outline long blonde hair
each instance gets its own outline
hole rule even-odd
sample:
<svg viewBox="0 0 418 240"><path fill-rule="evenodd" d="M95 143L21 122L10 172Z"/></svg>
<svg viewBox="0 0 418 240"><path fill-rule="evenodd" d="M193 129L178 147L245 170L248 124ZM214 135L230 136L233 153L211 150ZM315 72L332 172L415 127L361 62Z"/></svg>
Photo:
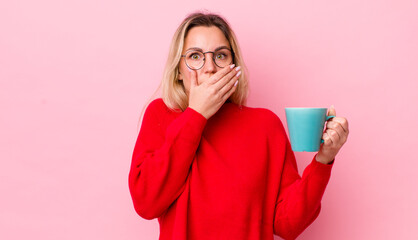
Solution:
<svg viewBox="0 0 418 240"><path fill-rule="evenodd" d="M233 61L236 66L241 66L242 72L239 78L239 83L234 93L230 96L229 100L234 103L240 106L246 104L249 89L248 84L248 71L243 60L240 48L235 34L225 19L217 14L207 12L197 11L190 14L185 18L177 29L172 39L170 46L168 58L164 70L162 79L159 86L152 96L154 96L161 88L162 92L161 97L166 105L173 111L184 111L188 106L188 98L182 81L178 81L179 65L184 44L185 38L192 27L203 26L210 27L213 26L218 27L223 33L229 42L233 52L234 52L234 57ZM141 116L148 105L155 97L151 97L151 98L142 110Z"/></svg>

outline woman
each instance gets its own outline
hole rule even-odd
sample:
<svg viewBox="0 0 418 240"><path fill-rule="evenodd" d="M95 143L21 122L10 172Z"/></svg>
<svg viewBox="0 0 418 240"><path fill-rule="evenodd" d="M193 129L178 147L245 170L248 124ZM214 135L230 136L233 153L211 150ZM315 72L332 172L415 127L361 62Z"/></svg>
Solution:
<svg viewBox="0 0 418 240"><path fill-rule="evenodd" d="M188 16L180 25L173 38L162 82L162 97L151 102L145 112L140 132L134 149L129 177L130 190L136 212L145 219L158 218L160 226L160 239L273 239L273 233L287 239L294 239L317 218L321 207L320 202L329 179L335 156L348 137L348 124L345 118L336 117L328 122L323 137L325 141L304 172L302 178L298 174L295 158L281 120L269 109L245 107L248 86L245 67L235 35L225 20L218 15L197 12ZM331 108L329 114L335 115L335 110Z"/></svg>

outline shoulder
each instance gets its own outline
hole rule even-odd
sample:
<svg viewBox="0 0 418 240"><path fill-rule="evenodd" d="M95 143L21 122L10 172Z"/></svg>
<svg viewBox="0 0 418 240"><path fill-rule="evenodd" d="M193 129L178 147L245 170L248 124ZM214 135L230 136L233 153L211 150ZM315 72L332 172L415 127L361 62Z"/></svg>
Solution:
<svg viewBox="0 0 418 240"><path fill-rule="evenodd" d="M143 107L145 107L144 116L145 119L153 119L160 118L161 114L166 111L167 107L161 98L157 98L148 103L148 104Z"/></svg>
<svg viewBox="0 0 418 240"><path fill-rule="evenodd" d="M167 107L162 98L158 98L153 100L148 104L147 109L163 109L167 108Z"/></svg>
<svg viewBox="0 0 418 240"><path fill-rule="evenodd" d="M281 125L281 121L280 119L272 110L265 108L258 107L254 107L242 106L242 110L246 112L249 116L258 120L263 120L263 122L274 124L280 123Z"/></svg>
<svg viewBox="0 0 418 240"><path fill-rule="evenodd" d="M270 109L258 107L254 107L242 106L242 111L247 112L246 116L259 124L262 124L264 129L270 134L278 131L283 134L284 133L285 135L285 130L282 122L278 115Z"/></svg>
<svg viewBox="0 0 418 240"><path fill-rule="evenodd" d="M162 98L158 98L153 100L146 106L144 117L146 117L155 121L160 121L162 125L163 124L167 124L177 117L181 114L181 111L175 111L169 108Z"/></svg>
<svg viewBox="0 0 418 240"><path fill-rule="evenodd" d="M146 112L150 113L154 115L156 114L160 115L161 114L168 113L172 112L167 106L165 103L162 98L158 98L151 101L146 108Z"/></svg>

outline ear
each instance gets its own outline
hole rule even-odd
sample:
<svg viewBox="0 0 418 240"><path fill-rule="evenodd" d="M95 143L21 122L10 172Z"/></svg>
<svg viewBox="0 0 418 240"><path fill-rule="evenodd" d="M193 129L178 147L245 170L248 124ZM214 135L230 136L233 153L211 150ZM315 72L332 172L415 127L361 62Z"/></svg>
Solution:
<svg viewBox="0 0 418 240"><path fill-rule="evenodd" d="M183 80L183 77L179 70L178 71L177 79L180 81Z"/></svg>

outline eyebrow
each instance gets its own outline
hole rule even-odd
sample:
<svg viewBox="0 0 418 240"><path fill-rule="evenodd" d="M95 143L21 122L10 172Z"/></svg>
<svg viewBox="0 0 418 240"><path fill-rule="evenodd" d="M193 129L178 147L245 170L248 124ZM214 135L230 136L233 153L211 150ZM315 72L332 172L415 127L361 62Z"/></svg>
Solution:
<svg viewBox="0 0 418 240"><path fill-rule="evenodd" d="M229 47L225 46L219 46L221 47L217 47L214 51L215 52L221 49L226 49L231 50ZM192 47L188 49L185 51L194 50L198 50L203 52L204 51L200 48L196 47Z"/></svg>

